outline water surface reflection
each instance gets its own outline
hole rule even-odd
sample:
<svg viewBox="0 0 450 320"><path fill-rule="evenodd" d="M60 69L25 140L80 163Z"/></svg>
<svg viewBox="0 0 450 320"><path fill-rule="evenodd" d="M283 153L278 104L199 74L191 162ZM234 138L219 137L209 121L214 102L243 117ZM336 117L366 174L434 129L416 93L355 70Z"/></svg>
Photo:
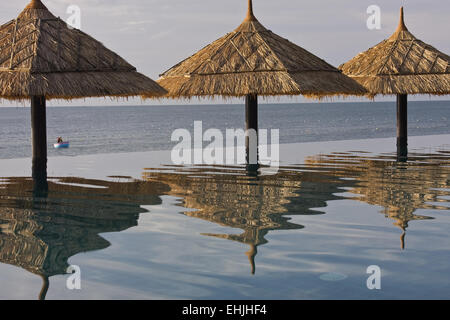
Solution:
<svg viewBox="0 0 450 320"><path fill-rule="evenodd" d="M316 215L328 216L330 202L341 201L360 202L383 208L379 211L401 229L401 248L406 249L405 237L409 222L439 219L438 213L448 213L450 209L450 154L445 151L426 154L412 154L407 163L398 163L394 154L375 155L359 152L337 153L308 157L302 165L283 166L275 175L250 175L244 168L199 166L195 167L166 167L145 169L140 180L124 177L110 177L100 180L81 178L50 178L44 189L40 189L29 178L0 178L0 262L17 266L43 278L43 287L39 298L45 298L52 276L66 274L70 258L80 253L105 249L112 244L99 234L111 232L121 232L137 225L141 214L148 212L143 206L164 205L162 195L182 199L176 210L186 216L210 222L231 230L221 233L209 233L202 230L194 230L203 236L229 240L248 245L247 255L251 266L251 273L256 273L258 247L268 244L268 233L286 230L296 232L308 227L308 223L300 224L303 218L316 219ZM171 243L161 242L158 246L170 251Z"/></svg>
<svg viewBox="0 0 450 320"><path fill-rule="evenodd" d="M141 205L153 205L161 203L160 195L168 189L161 183L148 183L140 181L116 182L84 179L80 178L55 178L48 181L48 190L37 190L33 179L19 178L1 179L0 192L0 262L17 266L42 277L43 287L39 297L44 300L49 286L49 277L66 274L69 258L79 253L104 249L110 246L109 242L98 234L109 232L119 232L137 225L139 214L147 212Z"/></svg>
<svg viewBox="0 0 450 320"><path fill-rule="evenodd" d="M406 230L410 221L428 220L434 218L427 216L414 214L419 209L430 211L437 210L450 210L450 158L445 150L434 154L412 154L407 163L397 162L394 157L387 155L377 157L368 155L364 156L347 153L314 156L307 159L306 164L312 168L333 168L334 177L354 181L348 191L358 196L348 198L383 207L381 211L386 217L395 221L394 225L398 226L402 230L401 241L401 248L405 249L405 242Z"/></svg>
<svg viewBox="0 0 450 320"><path fill-rule="evenodd" d="M167 183L171 190L168 195L183 198L182 207L195 210L182 212L187 216L206 220L224 226L244 230L241 234L202 234L240 242L249 245L250 249L247 253L254 273L257 247L268 242L265 238L269 231L297 229L302 229L304 226L290 222L290 216L312 215L326 213L327 201L349 199L383 207L381 212L402 230L401 239L401 248L405 249L406 230L410 221L429 220L433 217L414 214L418 209L435 210L450 210L450 158L447 152L443 151L432 154L412 154L407 163L397 161L396 155L373 155L360 152L338 153L308 157L303 165L281 167L278 173L273 175L255 176L240 168L200 166L192 168L177 167L149 168L142 175L147 181Z"/></svg>

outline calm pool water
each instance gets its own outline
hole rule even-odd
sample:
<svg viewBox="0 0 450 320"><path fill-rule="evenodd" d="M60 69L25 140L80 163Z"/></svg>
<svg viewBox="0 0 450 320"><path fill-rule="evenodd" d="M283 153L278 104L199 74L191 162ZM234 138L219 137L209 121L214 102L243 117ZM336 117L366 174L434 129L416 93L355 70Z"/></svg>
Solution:
<svg viewBox="0 0 450 320"><path fill-rule="evenodd" d="M25 160L3 160L0 182L0 299L182 299L429 299L450 297L450 149L445 143L439 147L416 148L407 163L398 163L390 152L371 153L351 150L376 149L376 141L368 140L357 145L335 144L335 151L319 152L310 145L298 145L303 161L284 163L276 175L255 175L240 167L176 167L157 165L164 157L139 154L50 160L48 190L36 189L27 172L21 173ZM69 290L67 268L71 265L79 266L81 273L81 290ZM381 290L369 290L367 268L374 265L381 269ZM329 149L329 145L321 145L320 150ZM377 145L386 146L384 139Z"/></svg>

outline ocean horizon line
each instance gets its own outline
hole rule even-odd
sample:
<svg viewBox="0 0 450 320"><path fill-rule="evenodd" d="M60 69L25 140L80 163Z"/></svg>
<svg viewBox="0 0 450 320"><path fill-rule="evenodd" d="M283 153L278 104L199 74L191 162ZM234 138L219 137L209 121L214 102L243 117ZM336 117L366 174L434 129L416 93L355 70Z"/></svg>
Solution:
<svg viewBox="0 0 450 320"><path fill-rule="evenodd" d="M47 105L48 108L101 108L106 107L110 108L143 107L178 107L182 106L184 107L189 106L193 107L228 106L241 106L245 104L243 103L189 103L188 101L184 104L127 104L119 105L115 104L95 105ZM387 101L321 101L299 102L272 102L266 103L262 102L258 105L262 106L283 105L289 106L296 105L337 105L360 104L377 104L396 103L395 99L391 101L385 100ZM431 98L428 100L410 100L409 104L424 103L441 103L450 102L450 100L436 100ZM30 107L25 101L24 104L20 106L0 106L0 108L28 108Z"/></svg>

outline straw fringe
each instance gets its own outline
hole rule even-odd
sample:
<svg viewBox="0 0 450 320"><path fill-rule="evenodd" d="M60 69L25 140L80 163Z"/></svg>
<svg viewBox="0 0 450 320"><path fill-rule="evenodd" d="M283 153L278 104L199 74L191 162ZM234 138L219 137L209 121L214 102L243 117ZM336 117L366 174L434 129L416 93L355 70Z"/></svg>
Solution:
<svg viewBox="0 0 450 320"><path fill-rule="evenodd" d="M30 96L45 96L48 100L55 99L60 99L69 100L87 97L126 97L139 96L145 93L152 95L156 92L163 94L167 91L162 90L159 85L150 86L147 77L137 72L128 72L125 76L123 72L74 72L39 74L31 74L27 72L0 72L0 98L8 100L16 100L20 101L29 100Z"/></svg>
<svg viewBox="0 0 450 320"><path fill-rule="evenodd" d="M378 94L388 95L405 94L422 94L437 95L437 96L450 94L450 74L423 74L419 75L397 75L375 76L363 77L357 76L352 78L365 87L371 92L370 96L374 97Z"/></svg>
<svg viewBox="0 0 450 320"><path fill-rule="evenodd" d="M355 86L354 81L348 78L344 77L339 72L317 71L295 73L291 73L281 72L255 72L227 74L207 75L202 75L190 77L177 77L163 78L158 80L159 84L169 91L168 97L172 98L207 97L211 97L217 95L227 97L240 97L254 93L260 96L284 96L297 95L301 94L306 96L317 97L355 95ZM329 86L333 88L326 91ZM361 90L363 95L365 91Z"/></svg>

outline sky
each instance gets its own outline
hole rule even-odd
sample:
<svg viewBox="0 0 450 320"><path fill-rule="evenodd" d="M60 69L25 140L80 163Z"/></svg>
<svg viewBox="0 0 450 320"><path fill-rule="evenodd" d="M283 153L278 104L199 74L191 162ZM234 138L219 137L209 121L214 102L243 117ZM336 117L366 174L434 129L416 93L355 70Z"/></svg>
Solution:
<svg viewBox="0 0 450 320"><path fill-rule="evenodd" d="M53 14L66 20L71 16L67 12L68 6L77 5L81 10L81 30L92 36L124 58L142 73L155 80L166 70L237 27L244 19L247 9L247 0L70 0L41 0ZM255 17L268 29L306 49L335 66L339 65L380 42L392 34L398 25L400 7L404 5L406 25L415 36L443 52L450 54L449 24L450 1L446 0L305 0L253 0ZM213 100L174 101L170 100L146 100L134 99L115 101L108 99L96 99L76 100L71 102L59 101L50 102L50 106L77 105L149 105L198 103L241 103L236 99L224 101L218 98ZM30 0L16 0L14 1L2 1L0 15L0 24L4 24L18 15ZM373 4L381 8L381 30L369 30L366 23L370 16L366 9ZM301 97L289 98L270 98L263 101L267 103L312 102ZM450 100L448 97L437 97L419 96L411 99L441 99ZM0 106L17 106L12 102L0 101ZM393 96L376 100L393 100ZM341 102L336 97L333 101Z"/></svg>

